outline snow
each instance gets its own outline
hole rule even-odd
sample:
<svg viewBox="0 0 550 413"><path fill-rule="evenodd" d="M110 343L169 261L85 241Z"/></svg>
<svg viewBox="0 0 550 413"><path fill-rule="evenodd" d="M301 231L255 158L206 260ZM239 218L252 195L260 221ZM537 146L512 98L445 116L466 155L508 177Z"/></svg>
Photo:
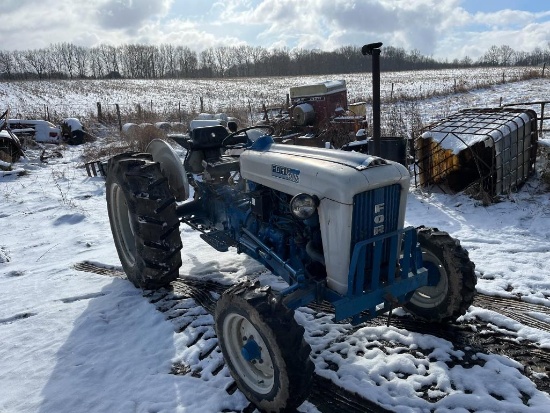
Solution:
<svg viewBox="0 0 550 413"><path fill-rule="evenodd" d="M63 119L62 123L66 124L72 132L73 131L82 130L82 125L78 118L67 118L65 119Z"/></svg>
<svg viewBox="0 0 550 413"><path fill-rule="evenodd" d="M198 331L205 331L204 344L213 343L211 316L191 299L182 300L180 310L198 316L197 322L180 332L145 296L125 279L75 270L76 263L87 261L106 267L121 268L111 235L106 210L104 179L86 176L81 159L84 146L63 147L45 146L62 150L63 157L39 161L40 151L31 151L9 172L0 172L0 338L0 413L146 412L200 412L241 411L249 403L239 391L229 395L226 389L232 382L226 367L216 375L208 358L200 360L192 340ZM295 313L297 321L304 326L318 374L395 412L549 412L550 397L525 375L522 364L505 355L456 349L450 341L432 335L367 323L358 328L332 322L329 316L304 307ZM463 194L449 195L410 189L406 224L438 227L459 239L476 265L478 292L499 297L522 297L523 301L550 307L550 198L536 175L517 193L511 194L499 203L486 207ZM277 280L254 261L233 251L221 255L202 241L197 233L182 225L182 275L209 279L228 284L247 276L261 274L261 282L277 284ZM523 324L495 311L472 306L462 320L482 319L494 331L503 331L518 342L530 342L542 349L550 349L550 333ZM471 101L491 100L498 92L520 99L525 87L501 85L496 93L494 89L464 95ZM169 374L176 363L201 366L201 376ZM431 113L446 100L442 98L425 101L421 110ZM548 324L549 315L533 311L531 316ZM299 411L317 413L316 407L306 401ZM547 97L550 86L534 88ZM537 373L539 378L548 379L548 373ZM449 105L460 105L453 96ZM329 363L338 366L337 372L329 367ZM420 397L425 391L430 400Z"/></svg>
<svg viewBox="0 0 550 413"><path fill-rule="evenodd" d="M262 103L269 107L280 107L284 102L290 87L325 82L328 76L309 76L219 79L134 79L68 80L9 82L0 82L0 101L10 107L10 113L19 113L31 117L49 110L53 116L57 111L83 120L89 113L97 113L97 102L101 103L103 114L114 113L117 103L123 116L128 112L135 112L137 105L153 109L158 113L176 112L180 109L185 112L196 112L203 102L205 111L224 111L236 107L261 107ZM500 83L504 77L506 81L516 79L532 68L518 67L501 68L480 68L392 72L384 72L381 76L381 94L383 99L431 95L452 92L457 84L470 88L480 85ZM344 80L347 85L349 102L365 101L372 95L371 72L337 75L338 79ZM508 94L500 94L494 99L484 101L482 107L498 106L500 97L508 98ZM530 101L532 96L528 88L523 88L515 100ZM437 108L436 118L443 117L438 114L456 99L450 98ZM530 83L537 92L540 82L546 82L546 78ZM365 69L369 66L365 60ZM504 103L511 103L506 98Z"/></svg>

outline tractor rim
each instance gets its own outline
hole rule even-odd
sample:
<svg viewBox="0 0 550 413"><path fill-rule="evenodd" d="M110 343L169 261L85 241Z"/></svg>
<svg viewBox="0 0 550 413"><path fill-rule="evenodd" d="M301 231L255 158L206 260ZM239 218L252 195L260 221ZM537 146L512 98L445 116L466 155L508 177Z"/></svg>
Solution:
<svg viewBox="0 0 550 413"><path fill-rule="evenodd" d="M223 339L225 342L234 370L245 384L256 393L263 394L269 393L274 386L275 378L273 362L269 353L268 348L259 332L248 319L238 314L230 314L225 319L223 325Z"/></svg>
<svg viewBox="0 0 550 413"><path fill-rule="evenodd" d="M114 224L116 232L120 241L121 250L125 261L130 265L134 265L135 261L136 248L135 247L135 234L133 229L128 206L123 190L116 182L112 187L112 200L113 198L112 212L115 218L114 220Z"/></svg>
<svg viewBox="0 0 550 413"><path fill-rule="evenodd" d="M422 252L422 256L424 267L428 270L429 278L433 278L438 279L438 283L433 286L425 286L420 288L415 291L411 299L411 304L424 308L432 308L442 303L445 299L447 295L449 281L447 272L439 258L429 251L423 250Z"/></svg>

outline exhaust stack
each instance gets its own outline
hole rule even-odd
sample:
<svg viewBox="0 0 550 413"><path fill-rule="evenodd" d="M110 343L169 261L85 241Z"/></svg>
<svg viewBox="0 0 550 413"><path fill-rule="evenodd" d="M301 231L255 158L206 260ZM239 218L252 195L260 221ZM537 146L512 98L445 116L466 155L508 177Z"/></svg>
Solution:
<svg viewBox="0 0 550 413"><path fill-rule="evenodd" d="M381 42L368 44L363 46L361 51L363 55L368 55L372 56L372 83L373 105L373 150L370 154L377 156L381 156L381 141L380 106L380 47L384 44Z"/></svg>

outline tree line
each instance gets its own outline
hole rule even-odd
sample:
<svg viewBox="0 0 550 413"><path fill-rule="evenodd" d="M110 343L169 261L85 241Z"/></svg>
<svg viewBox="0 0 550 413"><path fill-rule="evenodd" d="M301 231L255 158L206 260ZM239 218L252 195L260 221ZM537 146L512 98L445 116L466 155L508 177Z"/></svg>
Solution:
<svg viewBox="0 0 550 413"><path fill-rule="evenodd" d="M164 44L158 46L135 44L113 46L104 44L90 48L67 43L56 43L45 48L19 51L0 51L0 80L116 78L143 79L176 78L207 78L273 76L317 75L365 72L370 70L370 57L361 55L361 48L356 46L344 46L332 51L298 49L292 51L286 48L267 49L262 47L249 45L212 47L199 52L193 51L189 47ZM550 41L545 48L537 48L530 52L516 51L508 46L492 46L478 59L465 58L442 61L423 55L417 50L408 51L400 47L384 46L381 50L381 69L385 71L416 70L484 66L535 66L550 61Z"/></svg>

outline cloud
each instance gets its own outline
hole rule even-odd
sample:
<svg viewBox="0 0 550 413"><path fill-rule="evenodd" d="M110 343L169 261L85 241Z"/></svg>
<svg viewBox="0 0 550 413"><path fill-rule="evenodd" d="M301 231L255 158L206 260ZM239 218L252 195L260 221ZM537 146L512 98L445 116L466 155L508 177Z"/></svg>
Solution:
<svg viewBox="0 0 550 413"><path fill-rule="evenodd" d="M509 44L513 49L530 51L536 47L545 48L550 40L550 11L535 12L504 10L489 13L469 12L463 8L463 0L241 0L107 0L3 0L0 33L2 40L1 50L27 50L45 47L52 43L67 42L89 47L104 44L116 45L133 43L154 44L168 43L185 46L197 51L220 45L237 45L246 44L268 48L281 47L332 50L345 45L360 45L381 40L387 46L401 47L439 58L461 58L466 55L476 59L492 45Z"/></svg>
<svg viewBox="0 0 550 413"><path fill-rule="evenodd" d="M8 14L13 12L22 10L26 5L29 1L21 0L4 0L2 3L2 13L4 14Z"/></svg>
<svg viewBox="0 0 550 413"><path fill-rule="evenodd" d="M166 15L170 8L172 0L108 0L98 5L100 6L97 12L98 20L100 26L105 29L126 29L137 30L145 22L149 20L153 20L158 17Z"/></svg>
<svg viewBox="0 0 550 413"><path fill-rule="evenodd" d="M547 17L550 13L536 13L507 9L490 13L475 13L473 16L473 20L480 25L482 25L494 29L500 28L506 30L522 27L535 22L538 17Z"/></svg>
<svg viewBox="0 0 550 413"><path fill-rule="evenodd" d="M335 47L336 38L347 42L339 45L354 43L360 44L371 41L380 40L394 46L419 49L424 53L429 54L433 52L441 32L453 25L449 17L457 8L459 0L423 0L406 3L400 0L303 0L298 2L293 0L280 0L276 2L269 0L262 0L254 6L248 2L249 8L243 8L245 2L240 3L240 9L234 0L231 5L231 13L225 13L236 24L260 24L266 27L258 37L264 41L268 39L274 41L284 39L289 47L313 47L327 50ZM347 38L345 33L354 33L353 37ZM463 11L458 8L462 16Z"/></svg>
<svg viewBox="0 0 550 413"><path fill-rule="evenodd" d="M182 45L199 52L210 47L223 46L231 45L232 46L244 45L247 42L235 36L225 30L220 33L216 33L213 29L207 30L200 24L175 19L161 23L159 22L146 24L140 27L135 34L133 42L145 44L163 44Z"/></svg>

